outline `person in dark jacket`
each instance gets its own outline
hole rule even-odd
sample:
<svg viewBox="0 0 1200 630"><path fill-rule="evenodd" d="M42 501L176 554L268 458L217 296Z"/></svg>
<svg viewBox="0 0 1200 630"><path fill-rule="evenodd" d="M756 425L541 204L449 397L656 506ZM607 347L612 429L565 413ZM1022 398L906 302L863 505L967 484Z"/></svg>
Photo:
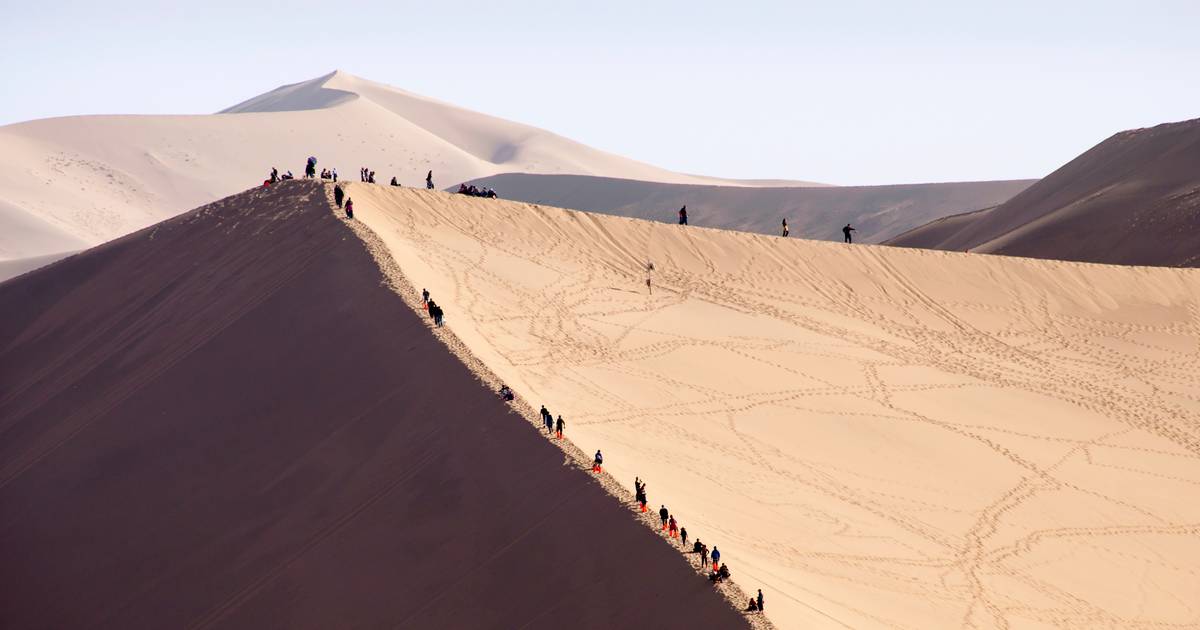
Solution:
<svg viewBox="0 0 1200 630"><path fill-rule="evenodd" d="M593 472L599 473L602 472L603 457L601 451L597 450L594 457Z"/></svg>
<svg viewBox="0 0 1200 630"><path fill-rule="evenodd" d="M720 557L721 555L718 548L714 544L711 554L714 566L715 568L719 563Z"/></svg>
<svg viewBox="0 0 1200 630"><path fill-rule="evenodd" d="M427 175L426 182L426 186L428 190L434 190L434 184L432 175L432 171L430 170Z"/></svg>
<svg viewBox="0 0 1200 630"><path fill-rule="evenodd" d="M758 589L756 603L759 612L763 611L764 597L761 589Z"/></svg>
<svg viewBox="0 0 1200 630"><path fill-rule="evenodd" d="M686 528L680 528L680 543L682 547L686 548L686 545L688 536Z"/></svg>
<svg viewBox="0 0 1200 630"><path fill-rule="evenodd" d="M851 232L858 231L848 223L842 229L844 236L844 243L852 243L852 237Z"/></svg>
<svg viewBox="0 0 1200 630"><path fill-rule="evenodd" d="M344 199L344 192L340 186L341 185L335 185L334 192L335 201L338 208L342 208Z"/></svg>
<svg viewBox="0 0 1200 630"><path fill-rule="evenodd" d="M556 426L556 434L558 439L563 439L563 434L565 426L565 422L560 414L557 419Z"/></svg>
<svg viewBox="0 0 1200 630"><path fill-rule="evenodd" d="M669 511L663 504L659 512L662 525L662 530L666 531L669 515Z"/></svg>
<svg viewBox="0 0 1200 630"><path fill-rule="evenodd" d="M678 212L678 225L688 225L688 217L686 208L685 204Z"/></svg>

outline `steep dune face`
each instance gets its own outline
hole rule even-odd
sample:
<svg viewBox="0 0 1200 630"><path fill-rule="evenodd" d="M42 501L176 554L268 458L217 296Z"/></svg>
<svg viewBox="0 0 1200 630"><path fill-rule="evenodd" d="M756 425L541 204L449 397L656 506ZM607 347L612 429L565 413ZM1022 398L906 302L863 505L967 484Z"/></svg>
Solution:
<svg viewBox="0 0 1200 630"><path fill-rule="evenodd" d="M570 175L503 174L479 179L474 183L496 189L507 199L658 221L674 221L679 207L687 205L691 224L768 234L780 235L782 219L787 219L792 237L842 241L841 227L849 222L857 229L854 239L870 243L879 242L922 224L954 213L1000 204L1028 187L1035 180L1027 180L875 186L819 187L735 187L677 184Z"/></svg>
<svg viewBox="0 0 1200 630"><path fill-rule="evenodd" d="M562 455L479 383L392 291L363 245L330 211L324 189L315 183L294 182L238 195L0 285L0 599L5 628L345 628L493 628L745 627L745 623L677 554L638 524L583 471L563 465Z"/></svg>
<svg viewBox="0 0 1200 630"><path fill-rule="evenodd" d="M406 186L423 186L426 172L433 169L437 185L444 186L500 172L572 173L672 182L742 184L737 182L679 174L584 146L546 131L470 111L338 72L309 81L282 87L210 116L85 116L40 120L0 127L0 233L14 233L23 226L38 225L53 239L23 240L19 246L0 238L0 260L49 254L103 242L261 182L273 166L302 175L306 157L318 156L320 167L337 168L343 179L357 179L356 171L364 166L375 170L381 183L396 177Z"/></svg>
<svg viewBox="0 0 1200 630"><path fill-rule="evenodd" d="M719 548L744 589L765 589L768 616L782 627L1004 628L1009 627L1186 627L1200 623L1193 601L1200 590L1200 504L1193 500L1200 480L1200 274L1189 270L1117 267L803 241L654 223L522 204L351 184L357 215L385 241L402 270L446 309L448 325L491 369L534 404L544 402L567 419L571 437L586 450L603 449L609 469L621 480L645 479L652 505L666 504L693 536ZM645 286L647 261L653 262L651 295Z"/></svg>
<svg viewBox="0 0 1200 630"><path fill-rule="evenodd" d="M951 233L943 229L917 230L899 237L888 243L901 246L973 251L1042 258L1121 264L1194 267L1200 265L1200 119L1117 133L996 209L962 220Z"/></svg>

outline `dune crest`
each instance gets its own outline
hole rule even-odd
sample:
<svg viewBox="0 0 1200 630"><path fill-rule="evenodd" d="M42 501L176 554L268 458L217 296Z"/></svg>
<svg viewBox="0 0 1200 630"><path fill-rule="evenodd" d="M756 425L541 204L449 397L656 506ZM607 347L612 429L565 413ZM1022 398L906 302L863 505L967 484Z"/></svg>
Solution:
<svg viewBox="0 0 1200 630"><path fill-rule="evenodd" d="M211 115L77 116L30 121L0 127L0 233L36 234L16 245L0 237L0 260L34 257L96 245L262 182L273 167L302 176L306 157L317 156L320 168L337 168L342 179L356 180L359 167L372 168L381 184L396 176L402 185L422 186L430 169L439 188L502 172L569 173L654 181L748 186L756 183L681 174L589 147L545 130L475 112L337 71L308 81L286 85Z"/></svg>
<svg viewBox="0 0 1200 630"><path fill-rule="evenodd" d="M767 593L767 615L781 627L1185 627L1196 622L1193 594L1200 591L1200 507L1192 499L1200 482L1200 274L1186 270L1107 266L803 241L594 215L516 203L350 184L358 218L378 235L415 286L428 288L446 312L447 324L481 361L534 405L544 402L567 419L571 438L586 451L603 447L607 468L630 488L635 474L648 482L650 503L665 503L694 537L720 547L740 586Z"/></svg>

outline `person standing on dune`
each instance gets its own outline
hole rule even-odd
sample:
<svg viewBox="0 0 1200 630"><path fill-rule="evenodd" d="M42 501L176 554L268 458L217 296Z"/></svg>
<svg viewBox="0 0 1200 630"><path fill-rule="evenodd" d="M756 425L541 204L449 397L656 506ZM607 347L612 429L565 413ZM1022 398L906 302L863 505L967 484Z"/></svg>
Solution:
<svg viewBox="0 0 1200 630"><path fill-rule="evenodd" d="M686 205L684 205L678 212L678 225L688 225L688 219Z"/></svg>
<svg viewBox="0 0 1200 630"><path fill-rule="evenodd" d="M759 613L763 611L764 597L761 589L758 589L756 602Z"/></svg>
<svg viewBox="0 0 1200 630"><path fill-rule="evenodd" d="M844 243L852 243L852 239L851 232L858 231L848 223L842 229L844 236Z"/></svg>
<svg viewBox="0 0 1200 630"><path fill-rule="evenodd" d="M682 547L686 548L686 545L688 536L686 528L680 528L680 543Z"/></svg>
<svg viewBox="0 0 1200 630"><path fill-rule="evenodd" d="M789 234L789 228L785 217L782 221L782 237L786 238Z"/></svg>
<svg viewBox="0 0 1200 630"><path fill-rule="evenodd" d="M433 190L434 188L433 178L432 174L432 170L430 170L427 175L426 182L426 186L428 190Z"/></svg>
<svg viewBox="0 0 1200 630"><path fill-rule="evenodd" d="M718 548L714 545L711 555L713 563L714 569L715 571L718 567L720 558L721 555Z"/></svg>
<svg viewBox="0 0 1200 630"><path fill-rule="evenodd" d="M335 201L338 208L342 208L344 199L344 192L340 185L335 185L334 192Z"/></svg>
<svg viewBox="0 0 1200 630"><path fill-rule="evenodd" d="M565 426L565 422L560 414L557 419L556 426L556 434L558 439L563 439L563 435Z"/></svg>
<svg viewBox="0 0 1200 630"><path fill-rule="evenodd" d="M669 511L663 504L659 512L662 525L662 529L665 531L667 528L667 524L669 516Z"/></svg>

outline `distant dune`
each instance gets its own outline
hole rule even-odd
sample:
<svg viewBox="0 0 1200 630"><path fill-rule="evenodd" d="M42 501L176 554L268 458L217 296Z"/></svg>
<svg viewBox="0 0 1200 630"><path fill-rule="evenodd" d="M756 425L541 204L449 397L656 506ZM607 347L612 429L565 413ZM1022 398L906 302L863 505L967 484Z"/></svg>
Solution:
<svg viewBox="0 0 1200 630"><path fill-rule="evenodd" d="M333 215L322 186L297 182L243 193L0 285L0 569L0 618L5 628L611 628L745 627L746 622L675 552L636 521L582 470L563 465L563 456L471 375L391 289L361 241Z"/></svg>
<svg viewBox="0 0 1200 630"><path fill-rule="evenodd" d="M433 293L448 314L448 325L494 373L530 401L544 402L567 420L572 439L587 452L602 447L609 470L630 490L635 475L648 482L651 505L666 504L694 536L721 550L740 586L765 590L768 617L782 628L1184 628L1199 624L1195 595L1200 589L1200 375L1200 274L1192 270L1097 265L789 239L354 183L349 188L360 221L379 235L404 274ZM647 263L653 262L651 295L646 287Z"/></svg>
<svg viewBox="0 0 1200 630"><path fill-rule="evenodd" d="M76 250L97 244L264 181L273 166L301 177L307 156L317 156L321 168L337 168L342 179L357 180L359 167L372 168L381 184L396 176L403 185L422 186L429 169L441 187L500 172L571 173L679 183L717 183L734 186L756 183L680 174L588 147L544 130L470 111L338 71L306 82L284 86L213 115L167 116L80 116L38 120L0 127L0 261Z"/></svg>
<svg viewBox="0 0 1200 630"><path fill-rule="evenodd" d="M755 188L634 181L601 177L562 175L504 174L479 179L473 183L497 189L503 198L607 214L660 221L675 222L678 208L687 205L691 224L776 235L781 233L781 221L786 218L793 237L841 241L841 226L851 222L857 230L855 238L867 243L880 241L944 216L1000 204L1030 186L1035 180L968 182L877 186L820 187L763 187Z"/></svg>
<svg viewBox="0 0 1200 630"><path fill-rule="evenodd" d="M1200 266L1200 119L1117 133L1005 203L987 211L935 222L895 237L887 243L900 246L1004 254L1029 257L1119 264L1188 267Z"/></svg>

